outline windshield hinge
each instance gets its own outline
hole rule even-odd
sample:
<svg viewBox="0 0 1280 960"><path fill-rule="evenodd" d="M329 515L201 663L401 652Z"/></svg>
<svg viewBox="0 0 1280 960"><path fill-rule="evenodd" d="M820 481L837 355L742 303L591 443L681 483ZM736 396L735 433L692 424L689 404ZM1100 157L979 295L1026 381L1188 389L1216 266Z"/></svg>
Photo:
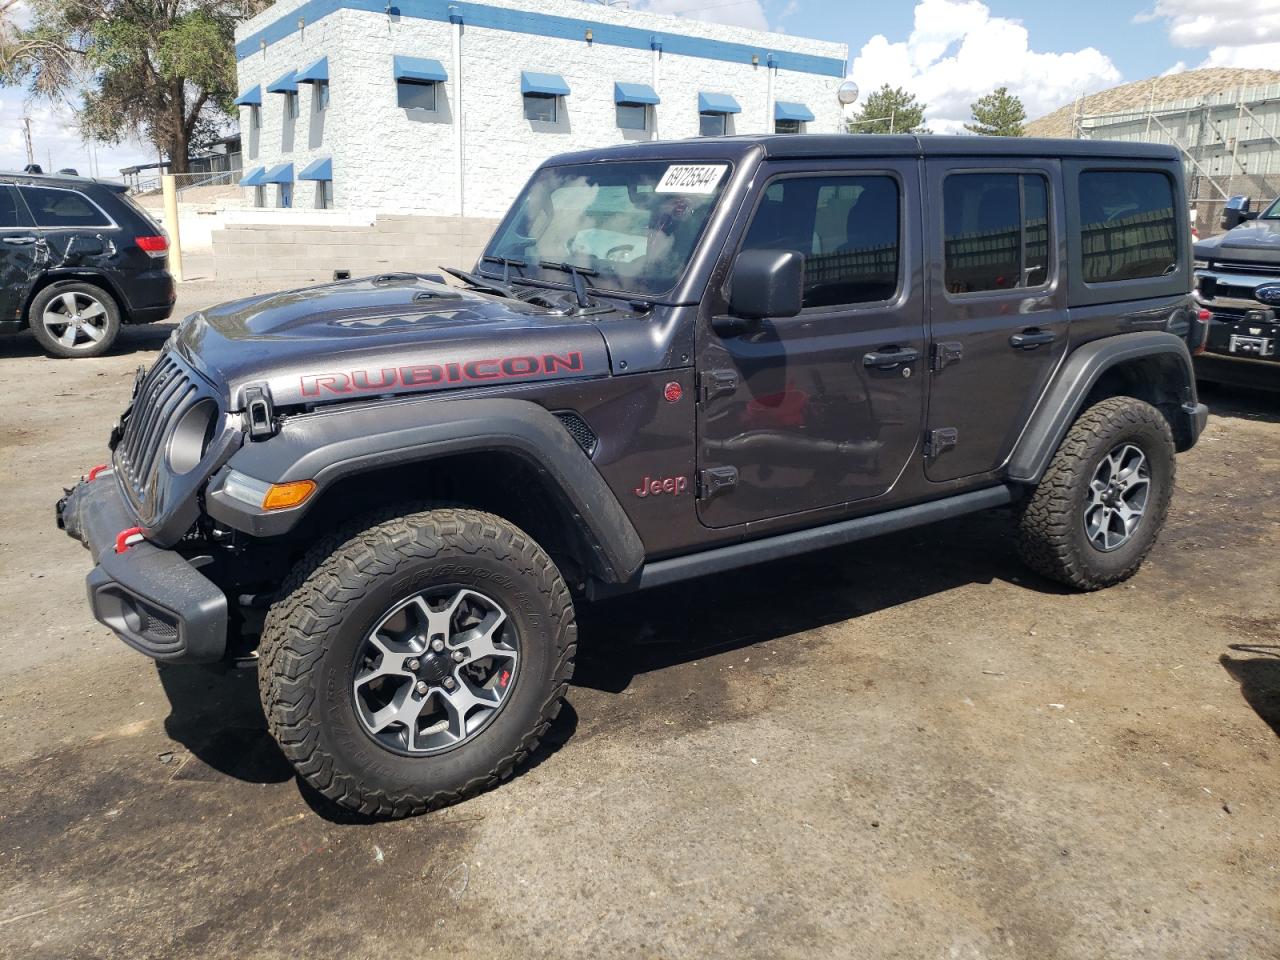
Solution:
<svg viewBox="0 0 1280 960"><path fill-rule="evenodd" d="M276 431L275 416L269 388L265 385L253 385L245 388L245 418L247 431L251 440L264 440L274 435Z"/></svg>

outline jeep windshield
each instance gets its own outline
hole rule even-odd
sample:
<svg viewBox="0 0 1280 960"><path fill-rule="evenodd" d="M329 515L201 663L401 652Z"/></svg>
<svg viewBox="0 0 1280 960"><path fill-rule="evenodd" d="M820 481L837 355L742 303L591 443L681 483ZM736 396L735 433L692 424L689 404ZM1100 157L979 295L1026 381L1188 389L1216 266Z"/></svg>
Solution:
<svg viewBox="0 0 1280 960"><path fill-rule="evenodd" d="M729 163L673 163L666 161L620 161L550 167L538 171L514 204L482 258L481 271L490 278L506 275L516 284L523 278L569 285L575 269L595 291L656 298L672 290L690 260L728 178Z"/></svg>

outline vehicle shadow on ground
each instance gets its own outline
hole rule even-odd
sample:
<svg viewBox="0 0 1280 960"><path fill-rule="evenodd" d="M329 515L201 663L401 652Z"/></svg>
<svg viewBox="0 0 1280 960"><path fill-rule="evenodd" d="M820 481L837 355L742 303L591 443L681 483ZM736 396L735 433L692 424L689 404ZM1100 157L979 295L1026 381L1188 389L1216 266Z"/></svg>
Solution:
<svg viewBox="0 0 1280 960"><path fill-rule="evenodd" d="M1199 399L1209 407L1211 416L1249 420L1264 423L1280 423L1280 391L1273 392L1232 385L1200 382L1198 386ZM1277 383L1280 386L1280 370L1278 370Z"/></svg>
<svg viewBox="0 0 1280 960"><path fill-rule="evenodd" d="M123 325L116 341L103 356L107 357L158 351L175 329L175 324L170 322L143 325ZM50 359L36 340L27 330L17 335L0 337L0 359L29 357L33 359Z"/></svg>
<svg viewBox="0 0 1280 960"><path fill-rule="evenodd" d="M1228 674L1239 684L1242 697L1276 735L1280 737L1280 645L1248 644L1231 644L1230 649L1242 653L1261 654L1250 658L1236 658L1223 654L1219 661Z"/></svg>

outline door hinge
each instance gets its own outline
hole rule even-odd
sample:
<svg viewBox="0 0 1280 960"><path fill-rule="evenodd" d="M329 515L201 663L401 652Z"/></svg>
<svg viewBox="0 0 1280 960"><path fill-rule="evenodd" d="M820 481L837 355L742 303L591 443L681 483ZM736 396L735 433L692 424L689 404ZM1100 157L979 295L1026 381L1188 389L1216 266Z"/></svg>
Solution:
<svg viewBox="0 0 1280 960"><path fill-rule="evenodd" d="M697 477L697 491L696 495L698 499L709 499L734 487L738 479L738 472L736 467L730 466L724 466L700 470Z"/></svg>
<svg viewBox="0 0 1280 960"><path fill-rule="evenodd" d="M958 442L958 430L954 428L939 428L927 432L924 453L926 459L935 459L943 453L955 447Z"/></svg>
<svg viewBox="0 0 1280 960"><path fill-rule="evenodd" d="M957 362L962 358L963 350L963 343L956 341L936 342L932 345L930 365L931 371L939 371L952 363Z"/></svg>
<svg viewBox="0 0 1280 960"><path fill-rule="evenodd" d="M737 386L737 373L732 370L706 370L699 373L698 379L700 401L705 402L727 393L733 393Z"/></svg>

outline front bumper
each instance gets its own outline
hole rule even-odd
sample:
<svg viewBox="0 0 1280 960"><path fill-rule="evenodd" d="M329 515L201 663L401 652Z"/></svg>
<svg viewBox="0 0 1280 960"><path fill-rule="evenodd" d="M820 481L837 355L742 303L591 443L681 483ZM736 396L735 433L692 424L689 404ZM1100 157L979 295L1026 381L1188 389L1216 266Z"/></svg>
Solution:
<svg viewBox="0 0 1280 960"><path fill-rule="evenodd" d="M58 526L87 547L97 564L86 579L89 602L95 618L111 629L130 646L154 659L172 662L210 662L220 660L225 653L228 627L228 603L225 593L199 572L193 563L172 550L163 550L143 540L120 553L116 552L116 535L136 525L112 473L107 471L90 482L81 481L56 507Z"/></svg>

